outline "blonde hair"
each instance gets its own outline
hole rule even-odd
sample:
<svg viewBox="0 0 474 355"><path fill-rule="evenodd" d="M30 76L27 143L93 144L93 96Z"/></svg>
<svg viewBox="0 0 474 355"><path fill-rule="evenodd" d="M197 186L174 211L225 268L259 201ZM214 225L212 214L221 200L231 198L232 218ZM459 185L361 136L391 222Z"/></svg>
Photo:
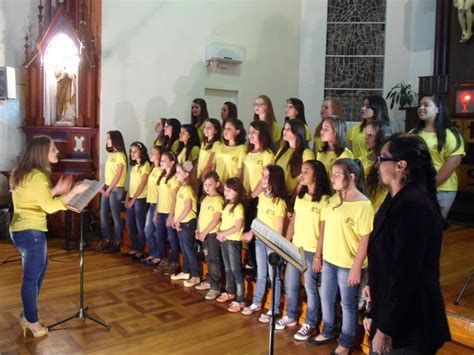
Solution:
<svg viewBox="0 0 474 355"><path fill-rule="evenodd" d="M51 166L48 157L52 142L51 138L48 136L43 135L39 136L35 136L27 143L26 148L17 166L12 173L9 181L11 190L14 190L23 183L26 176L34 169L38 170L49 176L51 173Z"/></svg>

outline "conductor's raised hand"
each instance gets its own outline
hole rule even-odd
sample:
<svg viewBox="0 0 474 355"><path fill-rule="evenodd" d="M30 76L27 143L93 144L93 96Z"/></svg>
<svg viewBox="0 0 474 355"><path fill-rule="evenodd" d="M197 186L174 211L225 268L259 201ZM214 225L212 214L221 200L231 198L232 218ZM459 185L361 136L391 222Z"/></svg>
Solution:
<svg viewBox="0 0 474 355"><path fill-rule="evenodd" d="M73 178L72 176L68 176L64 177L62 174L55 186L51 189L52 196L58 196L67 194L70 191L73 184Z"/></svg>

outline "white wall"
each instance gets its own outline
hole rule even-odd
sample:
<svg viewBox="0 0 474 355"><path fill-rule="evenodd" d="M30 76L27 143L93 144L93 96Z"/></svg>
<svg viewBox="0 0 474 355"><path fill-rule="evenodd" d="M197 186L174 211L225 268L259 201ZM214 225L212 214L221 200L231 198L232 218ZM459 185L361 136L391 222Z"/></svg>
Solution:
<svg viewBox="0 0 474 355"><path fill-rule="evenodd" d="M124 134L127 146L134 140L142 140L150 145L155 135L153 128L159 117L177 117L183 122L189 122L191 101L196 97L206 98L204 94L205 88L235 90L239 93L239 118L248 124L253 116L252 103L258 94L267 94L272 100L278 117L282 122L285 99L298 95L300 28L300 0L264 0L258 1L242 0L199 1L181 0L169 1L161 0L121 1L103 0L101 127L101 148L104 144L105 131L118 128ZM244 47L246 51L246 58L240 69L240 75L208 74L203 60L206 46L213 42L222 42ZM219 111L213 109L209 115L220 118Z"/></svg>
<svg viewBox="0 0 474 355"><path fill-rule="evenodd" d="M14 67L16 72L16 82L17 100L0 100L0 170L10 170L15 166L17 158L21 153L25 141L23 133L18 129L22 123L24 115L24 87L23 72L24 50L24 37L26 32L37 32L35 12L35 4L29 0L2 0L0 3L0 66L7 66ZM7 191L7 183L4 177L0 174L0 192Z"/></svg>

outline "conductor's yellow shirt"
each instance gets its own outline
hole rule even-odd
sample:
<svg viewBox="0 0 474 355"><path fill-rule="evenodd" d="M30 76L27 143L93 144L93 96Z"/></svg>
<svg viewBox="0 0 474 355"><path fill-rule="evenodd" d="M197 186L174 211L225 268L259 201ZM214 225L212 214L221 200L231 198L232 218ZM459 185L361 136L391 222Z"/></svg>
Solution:
<svg viewBox="0 0 474 355"><path fill-rule="evenodd" d="M198 219L199 232L204 231L209 225L213 219L215 213L222 213L223 208L224 204L224 198L220 195L215 196L206 196L201 203L200 208ZM219 230L220 222L209 232L210 233L215 233Z"/></svg>
<svg viewBox="0 0 474 355"><path fill-rule="evenodd" d="M127 161L126 156L124 152L113 152L108 154L105 165L104 183L109 186L112 182L112 181L116 174L118 165L123 165L122 171L116 187L124 187L126 178L127 170Z"/></svg>
<svg viewBox="0 0 474 355"><path fill-rule="evenodd" d="M323 248L323 259L328 262L342 268L351 268L358 250L361 237L370 234L373 228L374 210L369 199L365 200L349 202L345 201L341 204L340 196L337 194L330 198L327 206L322 209L321 216L321 221L325 221ZM363 264L363 268L367 267L367 258Z"/></svg>
<svg viewBox="0 0 474 355"><path fill-rule="evenodd" d="M52 197L49 177L38 169L32 169L30 173L26 175L23 181L12 193L12 198L14 207L13 218L10 227L11 231L14 232L32 229L43 231L47 231L47 226L46 215L51 214L60 210L67 210L66 206L63 202L60 197Z"/></svg>
<svg viewBox="0 0 474 355"><path fill-rule="evenodd" d="M230 235L226 237L227 240L232 241L240 241L242 237L244 226L244 209L242 204L237 204L232 212L231 209L234 206L229 203L225 207L222 213L221 220L220 231L224 231L229 229L235 226L237 220L242 219L242 226L240 230L235 233Z"/></svg>

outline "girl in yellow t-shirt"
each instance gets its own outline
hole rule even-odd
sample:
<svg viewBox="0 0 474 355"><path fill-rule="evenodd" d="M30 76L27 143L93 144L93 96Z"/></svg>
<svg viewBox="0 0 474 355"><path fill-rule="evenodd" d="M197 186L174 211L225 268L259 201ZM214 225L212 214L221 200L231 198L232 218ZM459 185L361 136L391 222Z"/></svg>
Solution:
<svg viewBox="0 0 474 355"><path fill-rule="evenodd" d="M232 301L228 307L228 311L233 313L241 311L245 305L245 295L244 284L241 266L241 260L242 244L241 240L244 226L244 208L242 204L244 194L241 179L234 177L227 180L224 186L225 205L221 217L221 224L216 236L217 240L221 243L221 250L226 276L226 292L220 294L215 300L219 303L223 303L228 301Z"/></svg>
<svg viewBox="0 0 474 355"><path fill-rule="evenodd" d="M222 105L220 114L222 121L223 121L228 118L232 117L234 118L238 118L238 110L236 105L232 102L227 101Z"/></svg>
<svg viewBox="0 0 474 355"><path fill-rule="evenodd" d="M369 153L361 160L364 171L366 177L368 197L372 203L375 213L387 196L388 192L387 188L380 184L378 170L376 166L377 157L385 142L393 133L393 130L388 122L377 120L366 125L366 134L365 143Z"/></svg>
<svg viewBox="0 0 474 355"><path fill-rule="evenodd" d="M458 130L449 120L445 104L439 95L422 97L418 110L419 122L413 132L424 139L430 151L434 166L437 172L436 179L437 193L437 197L443 217L446 218L454 201L458 187L458 182L456 170L465 154L464 141L461 134Z"/></svg>
<svg viewBox="0 0 474 355"><path fill-rule="evenodd" d="M344 112L342 102L338 99L334 97L326 97L321 104L320 115L321 120L315 130L314 135L314 142L313 151L316 157L318 152L321 148L323 143L321 139L321 134L322 124L325 119L331 116L336 116L344 118Z"/></svg>
<svg viewBox="0 0 474 355"><path fill-rule="evenodd" d="M175 154L177 154L179 143L179 137L181 129L181 125L180 121L175 118L170 118L165 120L163 128L164 132L164 136L162 145L166 150L171 151Z"/></svg>
<svg viewBox="0 0 474 355"><path fill-rule="evenodd" d="M192 126L196 129L199 139L202 140L203 136L203 123L209 116L207 108L207 104L205 100L201 98L195 98L192 103L191 108L191 122Z"/></svg>
<svg viewBox="0 0 474 355"><path fill-rule="evenodd" d="M102 241L99 246L98 250L105 250L106 254L120 251L120 244L122 233L122 221L120 216L125 190L124 188L128 164L123 137L120 131L115 130L107 132L106 145L106 149L108 153L105 165L105 186L102 192L100 216L102 233ZM109 214L111 214L114 226L114 242L110 244L110 229Z"/></svg>
<svg viewBox="0 0 474 355"><path fill-rule="evenodd" d="M325 343L335 338L335 303L338 289L341 295L342 313L342 327L339 339L339 346L335 349L335 353L347 353L351 351L354 343L358 313L359 288L361 280L362 269L367 267L366 259L369 236L373 226L374 213L373 208L365 193L364 173L360 161L344 158L336 161L332 168L331 182L336 194L329 199L328 205L323 208L321 214L322 225L313 265L315 271L322 271L321 294L321 299L323 322L323 332L309 342L315 345Z"/></svg>
<svg viewBox="0 0 474 355"><path fill-rule="evenodd" d="M312 142L312 135L310 129L307 124L305 116L305 110L304 103L300 99L296 98L290 98L286 100L285 111L285 121L290 120L296 119L304 123L304 124L308 146L311 146Z"/></svg>
<svg viewBox="0 0 474 355"><path fill-rule="evenodd" d="M382 120L388 122L390 122L388 114L387 104L383 97L376 95L371 95L364 98L362 107L360 113L361 123L354 125L348 137L348 140L352 151L356 159L360 159L369 153L365 145L365 136L367 124L376 120Z"/></svg>
<svg viewBox="0 0 474 355"><path fill-rule="evenodd" d="M284 184L284 171L279 165L267 165L264 169L261 183L263 190L259 196L257 210L258 208L257 218L281 235L283 234L284 224L287 212L286 195L285 191L281 188ZM272 250L264 245L259 239L255 241L256 248L257 280L252 305L245 307L241 314L249 315L261 309L262 305L262 301L266 290L267 276L273 281L273 268L268 264L267 259ZM271 309L266 313L262 313L258 320L263 323L269 323L273 314L278 312L280 301L281 280L278 271L275 285L272 284L272 290L275 294L275 302L276 310ZM246 242L250 242L254 238L253 233L250 231L244 234L243 238Z"/></svg>
<svg viewBox="0 0 474 355"><path fill-rule="evenodd" d="M176 155L172 152L166 151L161 155L160 165L162 172L157 181L158 189L158 196L157 207L154 214L154 222L156 225L157 245L158 257L161 261L156 271L163 271L167 275L171 275L175 274L178 268L179 244L178 238L176 234L176 230L172 227L173 217L175 206L176 196L179 184L176 177ZM168 260L168 254L165 243L166 236L171 248L171 256Z"/></svg>
<svg viewBox="0 0 474 355"><path fill-rule="evenodd" d="M219 191L221 187L219 177L215 171L209 171L203 177L203 185L204 197L201 202L196 233L196 239L203 242L204 253L208 266L208 272L207 281L204 281L195 288L199 290L209 290L204 299L212 300L219 296L221 287L221 261L220 242L216 239L216 234L220 226L220 221L224 203L223 197Z"/></svg>
<svg viewBox="0 0 474 355"><path fill-rule="evenodd" d="M48 329L39 323L38 312L38 296L47 267L47 241L46 236L47 226L46 215L62 210L66 210L66 206L75 194L84 192L89 187L85 184L79 184L72 188L72 177L63 179L62 175L56 185L52 188L50 178L52 164L58 163L58 150L49 136L35 136L27 142L26 148L16 167L11 174L9 183L12 194L14 210L13 218L10 227L12 241L22 256L23 277L22 294L23 311L20 318L24 337L29 328L34 337L41 337L48 334Z"/></svg>
<svg viewBox="0 0 474 355"><path fill-rule="evenodd" d="M181 130L179 138L179 144L178 148L177 153L178 164L181 164L185 161L191 161L193 164L193 166L197 165L197 161L199 156L199 138L195 129L192 125L188 124L181 125Z"/></svg>
<svg viewBox="0 0 474 355"><path fill-rule="evenodd" d="M241 120L233 118L227 118L224 123L223 140L224 142L215 153L215 169L219 176L222 182L232 177L242 177L242 166L244 158L247 153L247 147L245 146L246 138L246 131Z"/></svg>
<svg viewBox="0 0 474 355"><path fill-rule="evenodd" d="M177 232L179 241L183 255L183 264L180 272L170 276L172 280L184 280L184 287L194 287L200 283L199 270L197 251L197 243L195 238L195 234L197 223L197 208L196 195L191 183L191 173L193 169L193 165L190 161L186 161L182 164L178 164L176 170L176 177L180 185L177 192L176 199L173 222L173 227Z"/></svg>
<svg viewBox="0 0 474 355"><path fill-rule="evenodd" d="M324 119L322 123L321 135L322 145L321 149L317 153L316 159L322 162L324 165L329 176L331 174L332 166L337 159L346 158L353 158L352 152L347 148L345 130L346 132L346 126L345 122L342 118L335 116L331 116L331 117Z"/></svg>
<svg viewBox="0 0 474 355"><path fill-rule="evenodd" d="M153 146L150 155L150 160L153 165L153 167L149 176L147 186L147 202L149 205L145 227L145 233L149 248L149 255L145 260L146 263L151 266L157 266L161 261L158 251L158 240L156 224L153 220L157 206L158 198L158 186L157 182L163 171L160 166L160 162L164 149L162 146Z"/></svg>
<svg viewBox="0 0 474 355"><path fill-rule="evenodd" d="M290 120L285 123L283 131L283 139L285 143L282 145L275 158L276 164L282 167L285 174L285 187L287 195L291 198L291 202L298 191L299 178L301 171L301 167L304 162L308 160L314 159L313 152L309 148L306 139L306 135L304 125L301 121L295 120ZM292 209L290 205L290 210Z"/></svg>
<svg viewBox="0 0 474 355"><path fill-rule="evenodd" d="M221 125L218 119L210 118L205 120L203 126L203 137L197 165L197 179L203 182L205 176L207 172L212 171L215 167L215 158L216 152L222 144L221 140Z"/></svg>
<svg viewBox="0 0 474 355"><path fill-rule="evenodd" d="M254 121L258 121L258 120L266 122L271 133L276 148L278 148L281 137L281 127L276 119L273 107L272 102L268 96L264 95L260 95L255 99L254 108Z"/></svg>
<svg viewBox="0 0 474 355"><path fill-rule="evenodd" d="M144 259L144 254L146 238L144 229L145 227L148 205L146 201L147 193L147 186L148 176L151 170L147 148L142 142L133 142L130 147L130 164L132 167L130 173L129 187L126 195L125 204L127 211L127 228L132 244L132 248L127 255L132 257L136 260Z"/></svg>
<svg viewBox="0 0 474 355"><path fill-rule="evenodd" d="M275 328L279 330L298 325L298 306L300 301L301 275L303 277L307 300L306 314L304 323L294 335L294 339L302 341L307 339L316 329L319 300L318 283L321 276L317 269L314 257L321 227L320 218L322 209L326 206L331 193L331 189L326 171L323 164L316 160L309 160L302 165L301 180L302 187L296 199L293 214L285 237L299 248L303 248L307 266L306 270L303 274L289 263L286 267L285 276L285 292L287 299L287 315L277 321Z"/></svg>

